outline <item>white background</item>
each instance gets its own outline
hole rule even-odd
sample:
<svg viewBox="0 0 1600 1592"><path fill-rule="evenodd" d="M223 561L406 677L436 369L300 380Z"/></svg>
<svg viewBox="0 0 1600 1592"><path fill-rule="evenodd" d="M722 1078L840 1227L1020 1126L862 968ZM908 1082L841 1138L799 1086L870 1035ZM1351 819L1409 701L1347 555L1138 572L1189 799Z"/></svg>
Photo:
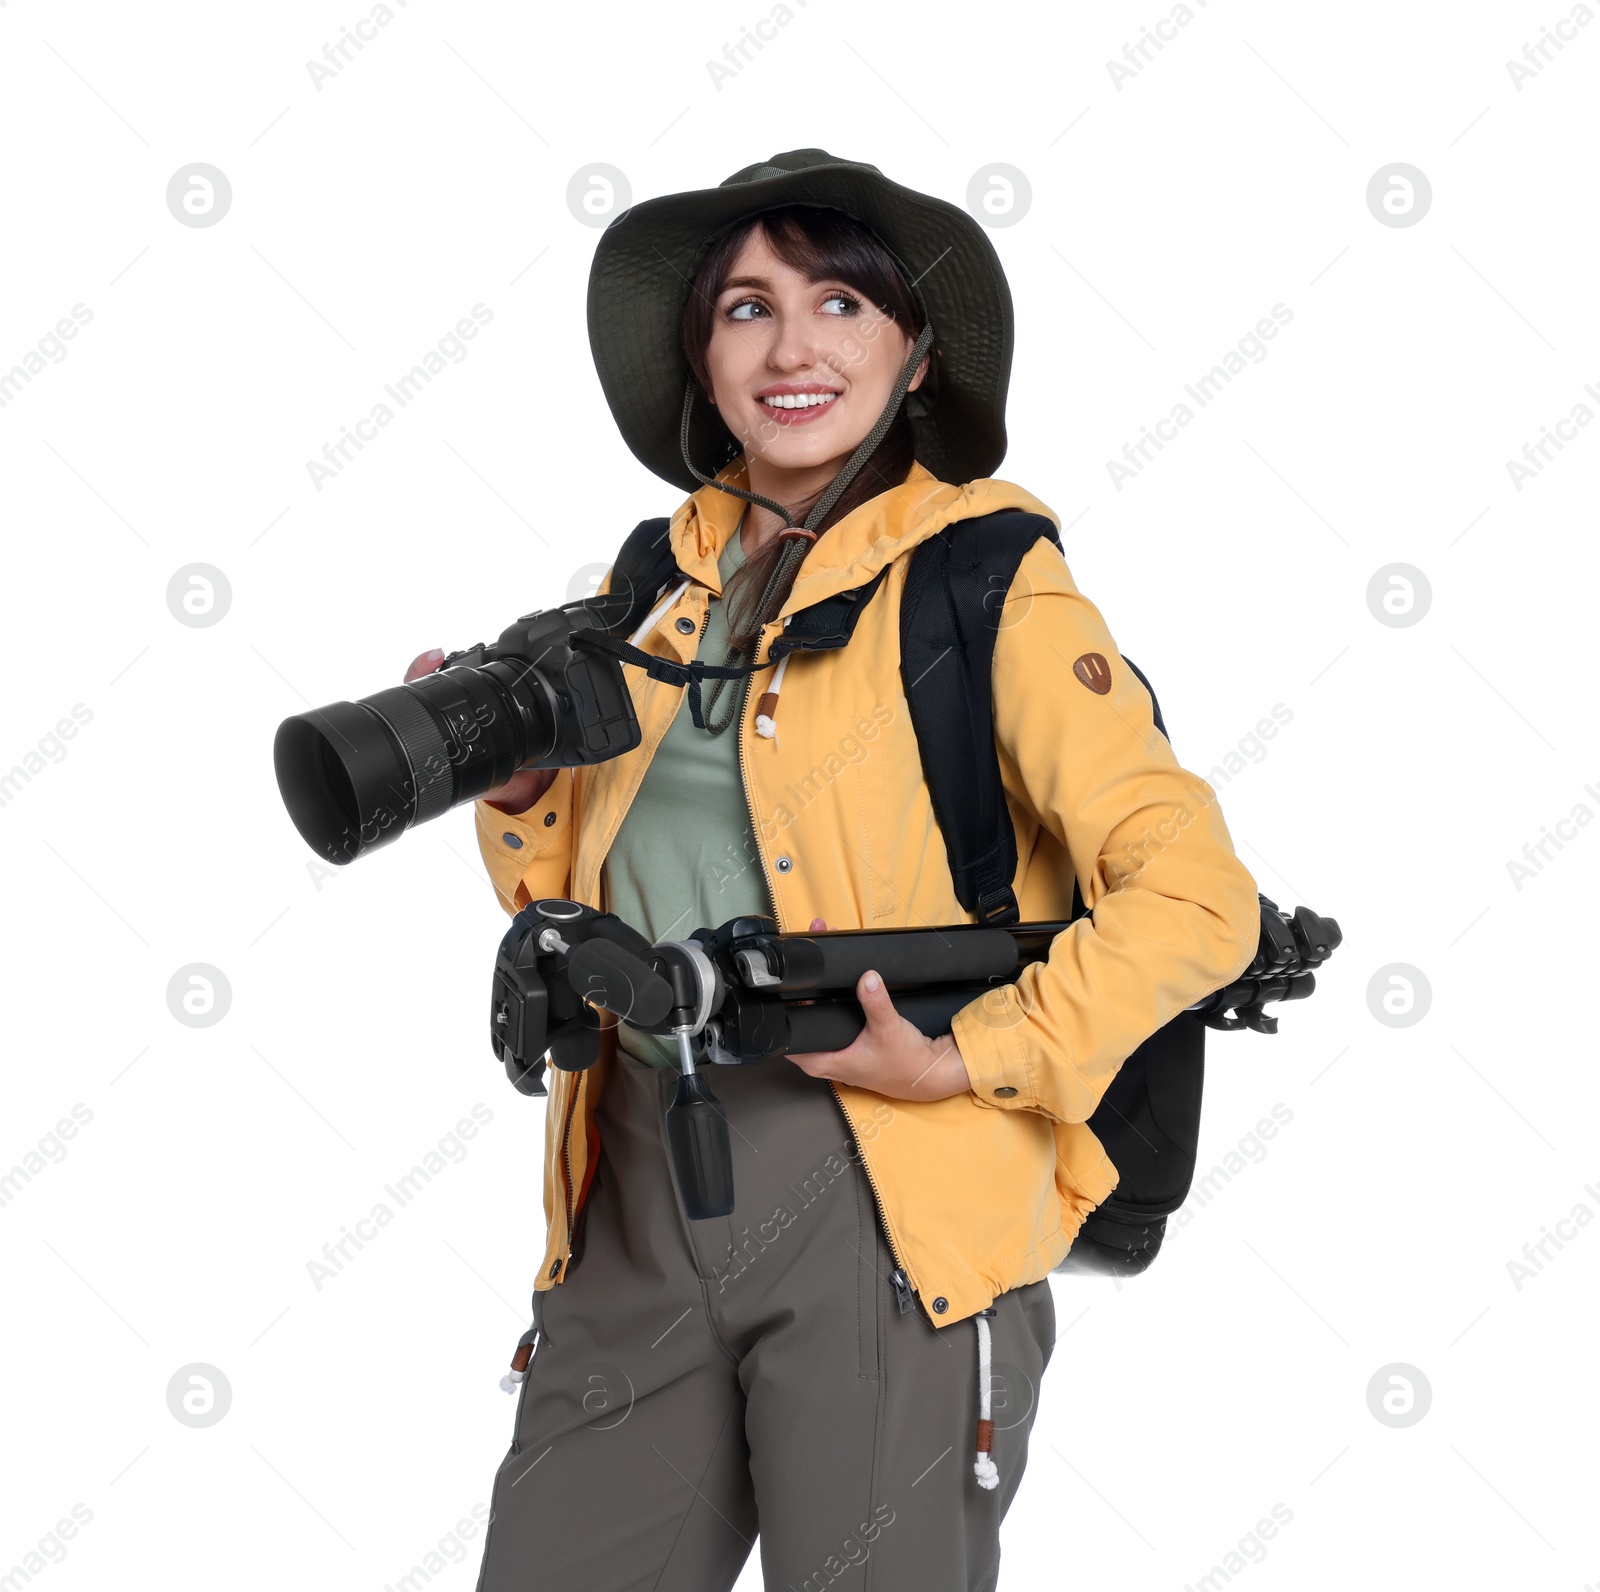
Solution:
<svg viewBox="0 0 1600 1592"><path fill-rule="evenodd" d="M0 770L47 751L0 811L7 1015L0 1171L23 1160L78 1103L93 1119L0 1208L5 1380L0 1575L79 1503L92 1514L45 1586L383 1588L487 1499L513 1411L496 1384L520 1332L541 1243L542 1108L510 1090L483 1036L489 968L503 926L463 808L332 878L318 879L276 796L269 747L284 715L393 684L416 652L488 639L519 613L561 601L636 521L680 501L620 445L592 372L582 310L595 232L567 208L568 181L597 161L622 169L636 198L709 184L777 150L817 143L954 202L996 161L1027 176L1032 207L992 235L1012 282L1018 329L1005 474L1060 513L1073 573L1158 688L1180 760L1205 773L1281 702L1293 720L1220 794L1231 833L1267 894L1338 916L1346 939L1311 1005L1285 1009L1280 1035L1214 1037L1201 1174L1281 1103L1293 1121L1172 1233L1156 1268L1129 1286L1055 1278L1060 1331L1024 1484L1004 1528L1003 1586L1172 1589L1196 1583L1278 1503L1294 1518L1237 1577L1256 1589L1410 1584L1571 1589L1600 1580L1593 1468L1598 1231L1575 1224L1519 1288L1507 1264L1576 1206L1600 1214L1589 990L1599 836L1586 827L1517 888L1506 865L1600 785L1591 700L1597 426L1584 429L1518 490L1506 465L1599 385L1592 146L1600 28L1590 22L1519 87L1505 64L1570 11L1548 4L1287 7L1214 0L1119 88L1107 68L1165 4L949 8L812 0L720 85L706 64L772 12L761 0L679 9L411 2L320 89L306 68L362 5L68 7L17 0L0 5L0 371L83 304L93 319L0 409L6 681ZM479 1101L493 1119L422 1195L319 1292L306 1266ZM306 466L480 302L494 317L429 389L319 491ZM1279 303L1293 321L1140 475L1116 486L1106 466ZM219 1367L233 1388L227 1417L197 1431L167 1413L168 1379L193 1361ZM168 179L197 160L227 174L233 205L217 226L180 226L165 204ZM1433 203L1416 226L1381 225L1366 204L1368 180L1396 161L1426 173ZM1422 570L1433 598L1420 623L1392 628L1368 609L1368 581L1392 562ZM223 970L232 1005L210 1028L173 1020L168 981L191 962ZM1368 981L1393 962L1425 974L1432 1008L1406 1029L1373 1018ZM232 604L207 628L172 616L168 581L193 562L224 572ZM1403 1430L1369 1412L1368 1383L1395 1362L1423 1373L1432 1407ZM482 1538L429 1586L471 1588ZM93 715L71 741L48 739L77 703Z"/></svg>

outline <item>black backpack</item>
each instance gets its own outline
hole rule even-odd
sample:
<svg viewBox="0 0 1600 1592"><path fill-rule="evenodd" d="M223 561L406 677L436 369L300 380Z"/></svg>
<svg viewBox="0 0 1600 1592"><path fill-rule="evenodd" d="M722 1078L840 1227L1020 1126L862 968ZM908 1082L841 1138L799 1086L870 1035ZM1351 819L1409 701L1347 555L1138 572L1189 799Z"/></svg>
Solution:
<svg viewBox="0 0 1600 1592"><path fill-rule="evenodd" d="M1000 609L1022 559L1041 535L1061 547L1051 521L1016 509L953 523L915 548L899 611L902 678L932 804L944 838L957 898L982 921L1004 926L1020 920L1012 883L1017 864L1015 836L1007 811L993 730L991 672ZM1125 1060L1088 1123L1120 1175L1114 1193L1089 1214L1059 1270L1130 1276L1145 1270L1160 1249L1168 1217L1188 1195L1196 1163L1204 1073L1204 1023L1186 1011L1161 1028ZM623 544L613 567L611 591L632 593L631 609L611 634L627 638L647 616L669 583L683 579L670 549L667 518L643 521ZM888 575L887 565L872 580L793 614L768 656L847 646L862 611ZM1123 658L1150 693L1156 726L1168 734L1146 676ZM1087 912L1075 880L1071 920Z"/></svg>

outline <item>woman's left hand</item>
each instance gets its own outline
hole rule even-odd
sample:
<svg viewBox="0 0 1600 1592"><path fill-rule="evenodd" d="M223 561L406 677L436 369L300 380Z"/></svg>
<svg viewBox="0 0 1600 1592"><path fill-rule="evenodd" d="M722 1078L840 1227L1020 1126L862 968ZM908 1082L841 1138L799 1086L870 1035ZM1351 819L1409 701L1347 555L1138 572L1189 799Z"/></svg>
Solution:
<svg viewBox="0 0 1600 1592"><path fill-rule="evenodd" d="M866 1027L848 1047L836 1051L793 1053L788 1058L809 1075L863 1088L891 1098L931 1101L952 1097L970 1090L968 1074L952 1033L930 1039L898 1013L879 976L870 970L859 978L855 991L866 1018ZM809 925L813 932L827 929L820 917Z"/></svg>

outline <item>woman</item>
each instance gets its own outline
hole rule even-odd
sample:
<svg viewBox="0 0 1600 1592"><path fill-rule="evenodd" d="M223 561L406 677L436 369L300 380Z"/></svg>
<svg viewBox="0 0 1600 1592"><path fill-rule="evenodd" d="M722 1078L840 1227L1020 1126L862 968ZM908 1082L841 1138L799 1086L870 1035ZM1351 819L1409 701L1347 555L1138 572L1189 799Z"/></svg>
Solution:
<svg viewBox="0 0 1600 1592"><path fill-rule="evenodd" d="M731 1219L689 1222L673 1182L662 1127L676 1053L655 1037L617 1026L588 1073L552 1075L545 1175L548 1231L513 1445L497 1476L481 1588L731 1588L758 1533L767 1587L994 1588L1000 1521L1020 1481L1039 1384L1056 1336L1048 1276L1117 1176L1086 1123L1122 1060L1161 1024L1241 971L1257 944L1257 897L1208 789L1178 767L1095 608L1077 590L1055 546L1041 538L1026 556L998 614L993 677L995 736L1020 858L1014 885L1023 920L1067 919L1075 877L1090 911L1012 985L962 1010L936 1039L905 1022L872 972L857 985L867 1029L846 1049L714 1073L734 1151L738 1209ZM898 675L898 599L913 549L948 525L1008 508L1049 515L1027 492L988 477L1004 453L1003 403L1013 337L1009 296L993 247L965 212L892 184L873 168L804 149L741 172L717 188L641 203L603 233L590 281L590 341L622 436L643 463L692 494L670 521L677 575L632 639L656 656L746 667L685 712L680 689L629 670L643 741L631 755L575 771L523 771L477 803L480 846L503 907L561 895L614 911L654 940L760 913L792 932L972 922L957 899ZM844 648L764 663L788 616L889 570Z"/></svg>

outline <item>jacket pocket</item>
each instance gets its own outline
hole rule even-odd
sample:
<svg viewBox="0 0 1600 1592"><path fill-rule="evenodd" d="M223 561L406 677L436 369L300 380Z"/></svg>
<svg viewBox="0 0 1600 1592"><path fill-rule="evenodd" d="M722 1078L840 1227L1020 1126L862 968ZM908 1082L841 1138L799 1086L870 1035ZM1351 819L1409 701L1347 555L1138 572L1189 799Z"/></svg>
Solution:
<svg viewBox="0 0 1600 1592"><path fill-rule="evenodd" d="M537 1370L536 1363L547 1342L545 1326L545 1308L549 1296L535 1291L532 1295L532 1319L530 1332L537 1334L518 1392L510 1453L519 1454L524 1446L524 1428L529 1390Z"/></svg>

